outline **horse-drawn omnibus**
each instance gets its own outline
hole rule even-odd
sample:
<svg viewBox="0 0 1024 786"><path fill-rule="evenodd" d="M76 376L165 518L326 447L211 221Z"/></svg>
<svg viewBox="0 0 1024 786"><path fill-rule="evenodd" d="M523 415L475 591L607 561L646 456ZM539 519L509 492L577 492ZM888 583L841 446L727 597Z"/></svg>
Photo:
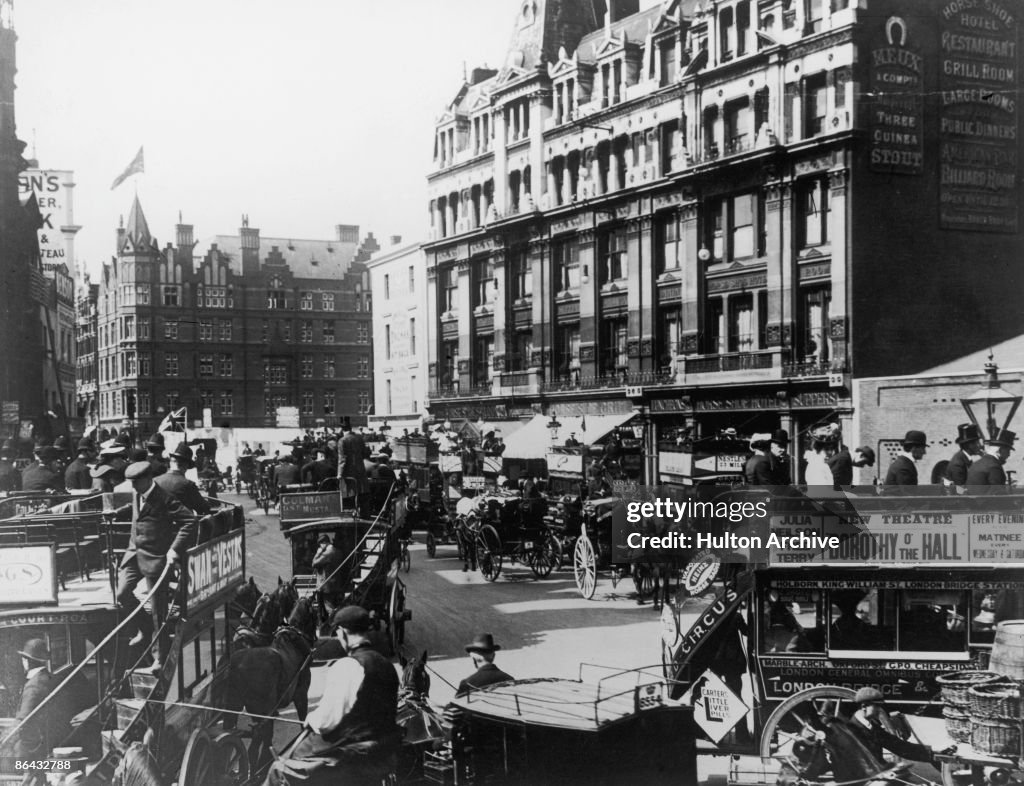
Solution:
<svg viewBox="0 0 1024 786"><path fill-rule="evenodd" d="M212 501L220 507L201 521L196 540L177 568L167 567L161 592L171 592L172 601L163 627L155 634L170 636L166 659L158 673L146 669L150 643L129 641L128 616L113 600L117 566L129 537L132 522L117 518L108 505L128 501L128 496L95 494L56 500L45 510L0 521L2 601L0 608L0 670L11 691L2 697L0 782L21 782L25 762L15 759L28 740L39 746L33 758L56 772L75 770L87 774L90 783L109 783L127 749L146 735L151 767L165 782L204 783L199 773L216 771L226 776L225 783L242 783L248 775L245 745L236 735L207 735L205 747L193 739L215 720L230 653L230 629L237 614L231 604L245 577L245 532L241 508ZM14 720L15 701L24 682L16 655L31 638L45 641L56 687L26 719ZM56 555L73 540L78 564L69 574ZM149 613L140 605L131 615ZM49 531L51 541L40 540Z"/></svg>
<svg viewBox="0 0 1024 786"><path fill-rule="evenodd" d="M1019 536L1024 522L1024 496L918 496L811 499L797 495L775 500L761 526L745 528L741 535L761 538L758 542L729 539L733 557L744 562L706 607L694 613L677 604L664 610L662 651L666 676L675 681L673 695L694 708L696 721L719 754L759 754L765 765L760 778L827 780L837 759L851 754L831 738L833 716L851 717L855 691L873 687L885 697L888 710L903 712L910 732L937 749L959 741L961 747L943 758L942 775L946 786L981 783L995 767L1017 767L1013 756L996 758L970 745L970 728L987 723L970 717L965 702L955 706L943 701L948 686L964 681L964 697L972 676L987 669L999 621L1022 613L1024 551ZM829 542L791 540L799 536L836 540ZM1021 719L1004 723L1011 729Z"/></svg>

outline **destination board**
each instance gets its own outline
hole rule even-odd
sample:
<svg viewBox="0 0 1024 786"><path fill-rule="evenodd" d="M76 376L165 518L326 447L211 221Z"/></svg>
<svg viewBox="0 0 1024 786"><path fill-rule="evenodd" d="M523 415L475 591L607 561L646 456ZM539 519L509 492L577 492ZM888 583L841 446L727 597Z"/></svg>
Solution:
<svg viewBox="0 0 1024 786"><path fill-rule="evenodd" d="M340 516L341 507L340 496L338 492L306 492L294 494L283 494L280 498L280 521L282 530L288 530L293 524Z"/></svg>

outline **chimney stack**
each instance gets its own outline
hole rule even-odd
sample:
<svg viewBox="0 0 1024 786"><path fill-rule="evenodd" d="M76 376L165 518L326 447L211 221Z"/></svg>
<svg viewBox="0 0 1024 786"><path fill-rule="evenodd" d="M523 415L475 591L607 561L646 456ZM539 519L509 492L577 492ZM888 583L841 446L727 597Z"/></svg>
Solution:
<svg viewBox="0 0 1024 786"><path fill-rule="evenodd" d="M397 246L401 243L402 239L402 235L393 235L389 238L391 246Z"/></svg>

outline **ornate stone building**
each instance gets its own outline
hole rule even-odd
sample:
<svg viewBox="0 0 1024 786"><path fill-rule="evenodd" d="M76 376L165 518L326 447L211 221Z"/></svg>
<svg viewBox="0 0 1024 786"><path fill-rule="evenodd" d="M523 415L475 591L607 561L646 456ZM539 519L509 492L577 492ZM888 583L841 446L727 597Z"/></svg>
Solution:
<svg viewBox="0 0 1024 786"><path fill-rule="evenodd" d="M434 167L428 176L431 225L426 251L433 334L430 345L431 412L436 418L521 417L540 412L560 415L641 412L651 424L649 447L687 427L704 437L734 427L742 434L783 427L797 434L823 420L836 420L854 434L851 377L914 372L1021 332L1023 318L1009 291L1024 291L1019 228L1020 159L1016 14L998 0L979 8L910 0L674 0L640 11L636 2L522 0L511 46L497 71L478 70L457 90L435 127Z"/></svg>
<svg viewBox="0 0 1024 786"><path fill-rule="evenodd" d="M117 230L117 257L104 267L97 297L97 361L100 422L105 426L134 425L141 436L154 431L166 414L185 406L190 427L208 411L214 427L275 426L279 407L297 407L301 427L336 426L343 415L365 424L372 396L371 301L365 259L378 247L371 232L360 245L358 226L338 225L334 240L306 240L262 237L244 216L238 235L220 235L201 245L194 242L192 225L176 224L176 244L159 249L136 197L125 225Z"/></svg>

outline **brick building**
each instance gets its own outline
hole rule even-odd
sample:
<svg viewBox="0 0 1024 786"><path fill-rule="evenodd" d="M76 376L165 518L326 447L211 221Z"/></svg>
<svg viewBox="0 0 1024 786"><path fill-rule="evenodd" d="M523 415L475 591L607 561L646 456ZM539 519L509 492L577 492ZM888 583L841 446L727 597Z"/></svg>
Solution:
<svg viewBox="0 0 1024 786"><path fill-rule="evenodd" d="M782 427L795 434L828 419L854 434L853 377L916 373L1022 332L1024 314L1016 302L1024 288L1019 224L1020 172L1018 21L1012 4L994 0L983 5L913 0L733 0L665 2L643 11L632 1L519 2L511 45L498 71L477 70L455 92L435 128L434 166L428 177L431 224L426 250L433 337L430 346L431 413L438 418L643 413L650 416L649 447L687 427L703 437L733 426L744 434Z"/></svg>
<svg viewBox="0 0 1024 786"><path fill-rule="evenodd" d="M192 225L176 224L176 243L159 249L136 197L125 226L117 230L117 257L103 269L97 300L97 358L100 423L121 428L134 413L139 434L152 433L166 414L185 406L189 423L202 420L206 409L216 427L275 426L278 407L298 407L302 428L336 424L343 414L363 423L372 398L372 363L369 278L363 261L378 247L370 233L360 245L358 226L338 225L333 241L261 237L244 216L238 235L218 235L205 244L195 244Z"/></svg>

